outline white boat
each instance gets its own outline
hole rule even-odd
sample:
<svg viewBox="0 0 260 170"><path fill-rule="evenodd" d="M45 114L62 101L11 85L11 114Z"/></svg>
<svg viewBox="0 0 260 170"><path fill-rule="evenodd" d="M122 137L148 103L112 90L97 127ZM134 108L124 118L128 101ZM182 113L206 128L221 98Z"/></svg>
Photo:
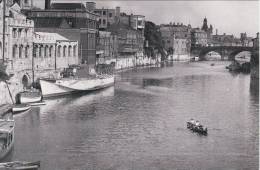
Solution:
<svg viewBox="0 0 260 170"><path fill-rule="evenodd" d="M115 81L114 76L115 75L107 75L105 76L98 76L95 78L64 78L57 80L53 80L41 79L39 80L41 88L41 90L43 98L64 95L73 93L77 92L88 91L92 91L108 87L113 85Z"/></svg>
<svg viewBox="0 0 260 170"><path fill-rule="evenodd" d="M26 104L17 104L13 106L12 109L13 113L22 112L30 109L32 107L30 105Z"/></svg>
<svg viewBox="0 0 260 170"><path fill-rule="evenodd" d="M10 162L0 163L0 170L4 169L3 170L9 169L8 170L12 169L13 170L36 170L40 168L40 161L34 162L26 162L17 161L13 162Z"/></svg>
<svg viewBox="0 0 260 170"><path fill-rule="evenodd" d="M0 119L0 160L2 160L11 150L14 144L14 131L15 123L13 119Z"/></svg>
<svg viewBox="0 0 260 170"><path fill-rule="evenodd" d="M26 91L18 93L17 98L18 96L18 103L22 104L27 103L31 103L40 102L42 100L42 96L40 92L41 91L33 90L29 90L31 91Z"/></svg>

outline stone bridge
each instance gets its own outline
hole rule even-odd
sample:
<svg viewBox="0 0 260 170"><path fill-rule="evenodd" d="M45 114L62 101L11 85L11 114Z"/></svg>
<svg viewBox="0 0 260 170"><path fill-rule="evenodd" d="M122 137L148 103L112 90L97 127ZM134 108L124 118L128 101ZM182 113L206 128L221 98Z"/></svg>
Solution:
<svg viewBox="0 0 260 170"><path fill-rule="evenodd" d="M200 60L206 60L206 55L210 52L214 52L218 53L221 57L221 60L234 60L236 55L240 53L241 52L247 51L251 53L254 51L253 47L235 46L209 46L207 47L191 47L191 56L198 56Z"/></svg>

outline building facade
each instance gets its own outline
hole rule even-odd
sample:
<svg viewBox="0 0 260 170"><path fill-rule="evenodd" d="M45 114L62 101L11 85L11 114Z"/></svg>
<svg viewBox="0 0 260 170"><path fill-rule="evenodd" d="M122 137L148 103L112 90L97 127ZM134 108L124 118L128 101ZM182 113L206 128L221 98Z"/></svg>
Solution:
<svg viewBox="0 0 260 170"><path fill-rule="evenodd" d="M89 65L90 71L93 71L96 61L96 38L97 28L96 30L97 23L96 23L98 15L97 15L86 10L84 4L80 3L53 3L45 6L50 6L50 9L40 10L28 10L23 12L31 19L35 21L35 30L38 32L50 32L57 33L65 37L70 40L77 41L79 42L78 49L79 59L80 63Z"/></svg>
<svg viewBox="0 0 260 170"><path fill-rule="evenodd" d="M191 46L207 46L208 43L206 42L208 42L207 33L204 31L198 28L195 28L191 30Z"/></svg>
<svg viewBox="0 0 260 170"><path fill-rule="evenodd" d="M109 64L113 62L115 63L118 56L118 40L117 35L110 33L112 32L103 31L99 31L97 38L97 64Z"/></svg>
<svg viewBox="0 0 260 170"><path fill-rule="evenodd" d="M40 72L48 70L62 70L70 65L73 65L78 64L79 60L78 55L78 42L76 41L69 40L66 38L56 33L36 32L35 31L34 41L33 62L33 66L35 73Z"/></svg>

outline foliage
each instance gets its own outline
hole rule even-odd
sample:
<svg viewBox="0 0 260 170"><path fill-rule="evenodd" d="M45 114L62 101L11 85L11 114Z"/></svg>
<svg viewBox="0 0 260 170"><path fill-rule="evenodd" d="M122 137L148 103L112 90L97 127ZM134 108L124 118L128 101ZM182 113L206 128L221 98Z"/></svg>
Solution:
<svg viewBox="0 0 260 170"><path fill-rule="evenodd" d="M6 81L10 79L8 78L10 78L6 72L6 67L1 61L0 64L0 81Z"/></svg>
<svg viewBox="0 0 260 170"><path fill-rule="evenodd" d="M146 20L144 34L146 40L148 41L149 47L147 47L146 46L145 51L148 56L154 57L155 55L155 50L159 50L157 51L163 56L165 56L165 53L163 49L163 43L161 34L159 30L158 26L156 26L153 22L147 21Z"/></svg>

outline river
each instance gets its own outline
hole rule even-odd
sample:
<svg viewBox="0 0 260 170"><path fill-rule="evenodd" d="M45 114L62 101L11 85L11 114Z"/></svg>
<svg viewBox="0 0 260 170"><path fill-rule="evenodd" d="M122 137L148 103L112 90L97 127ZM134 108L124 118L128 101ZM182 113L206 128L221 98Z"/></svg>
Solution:
<svg viewBox="0 0 260 170"><path fill-rule="evenodd" d="M135 69L120 73L116 77L117 81L114 87L88 94L75 95L57 99L47 100L45 106L36 107L29 111L15 116L16 123L15 132L15 146L10 156L10 160L41 161L41 169L56 170L54 169L67 170L149 170L192 169L258 169L259 133L259 107L258 92L250 89L250 75L229 73L225 68L228 62L215 62L215 66L211 66L211 62L196 62L192 63L176 63L163 67L152 67ZM197 119L204 125L208 127L208 136L202 136L192 132L186 128L186 121L192 118Z"/></svg>

